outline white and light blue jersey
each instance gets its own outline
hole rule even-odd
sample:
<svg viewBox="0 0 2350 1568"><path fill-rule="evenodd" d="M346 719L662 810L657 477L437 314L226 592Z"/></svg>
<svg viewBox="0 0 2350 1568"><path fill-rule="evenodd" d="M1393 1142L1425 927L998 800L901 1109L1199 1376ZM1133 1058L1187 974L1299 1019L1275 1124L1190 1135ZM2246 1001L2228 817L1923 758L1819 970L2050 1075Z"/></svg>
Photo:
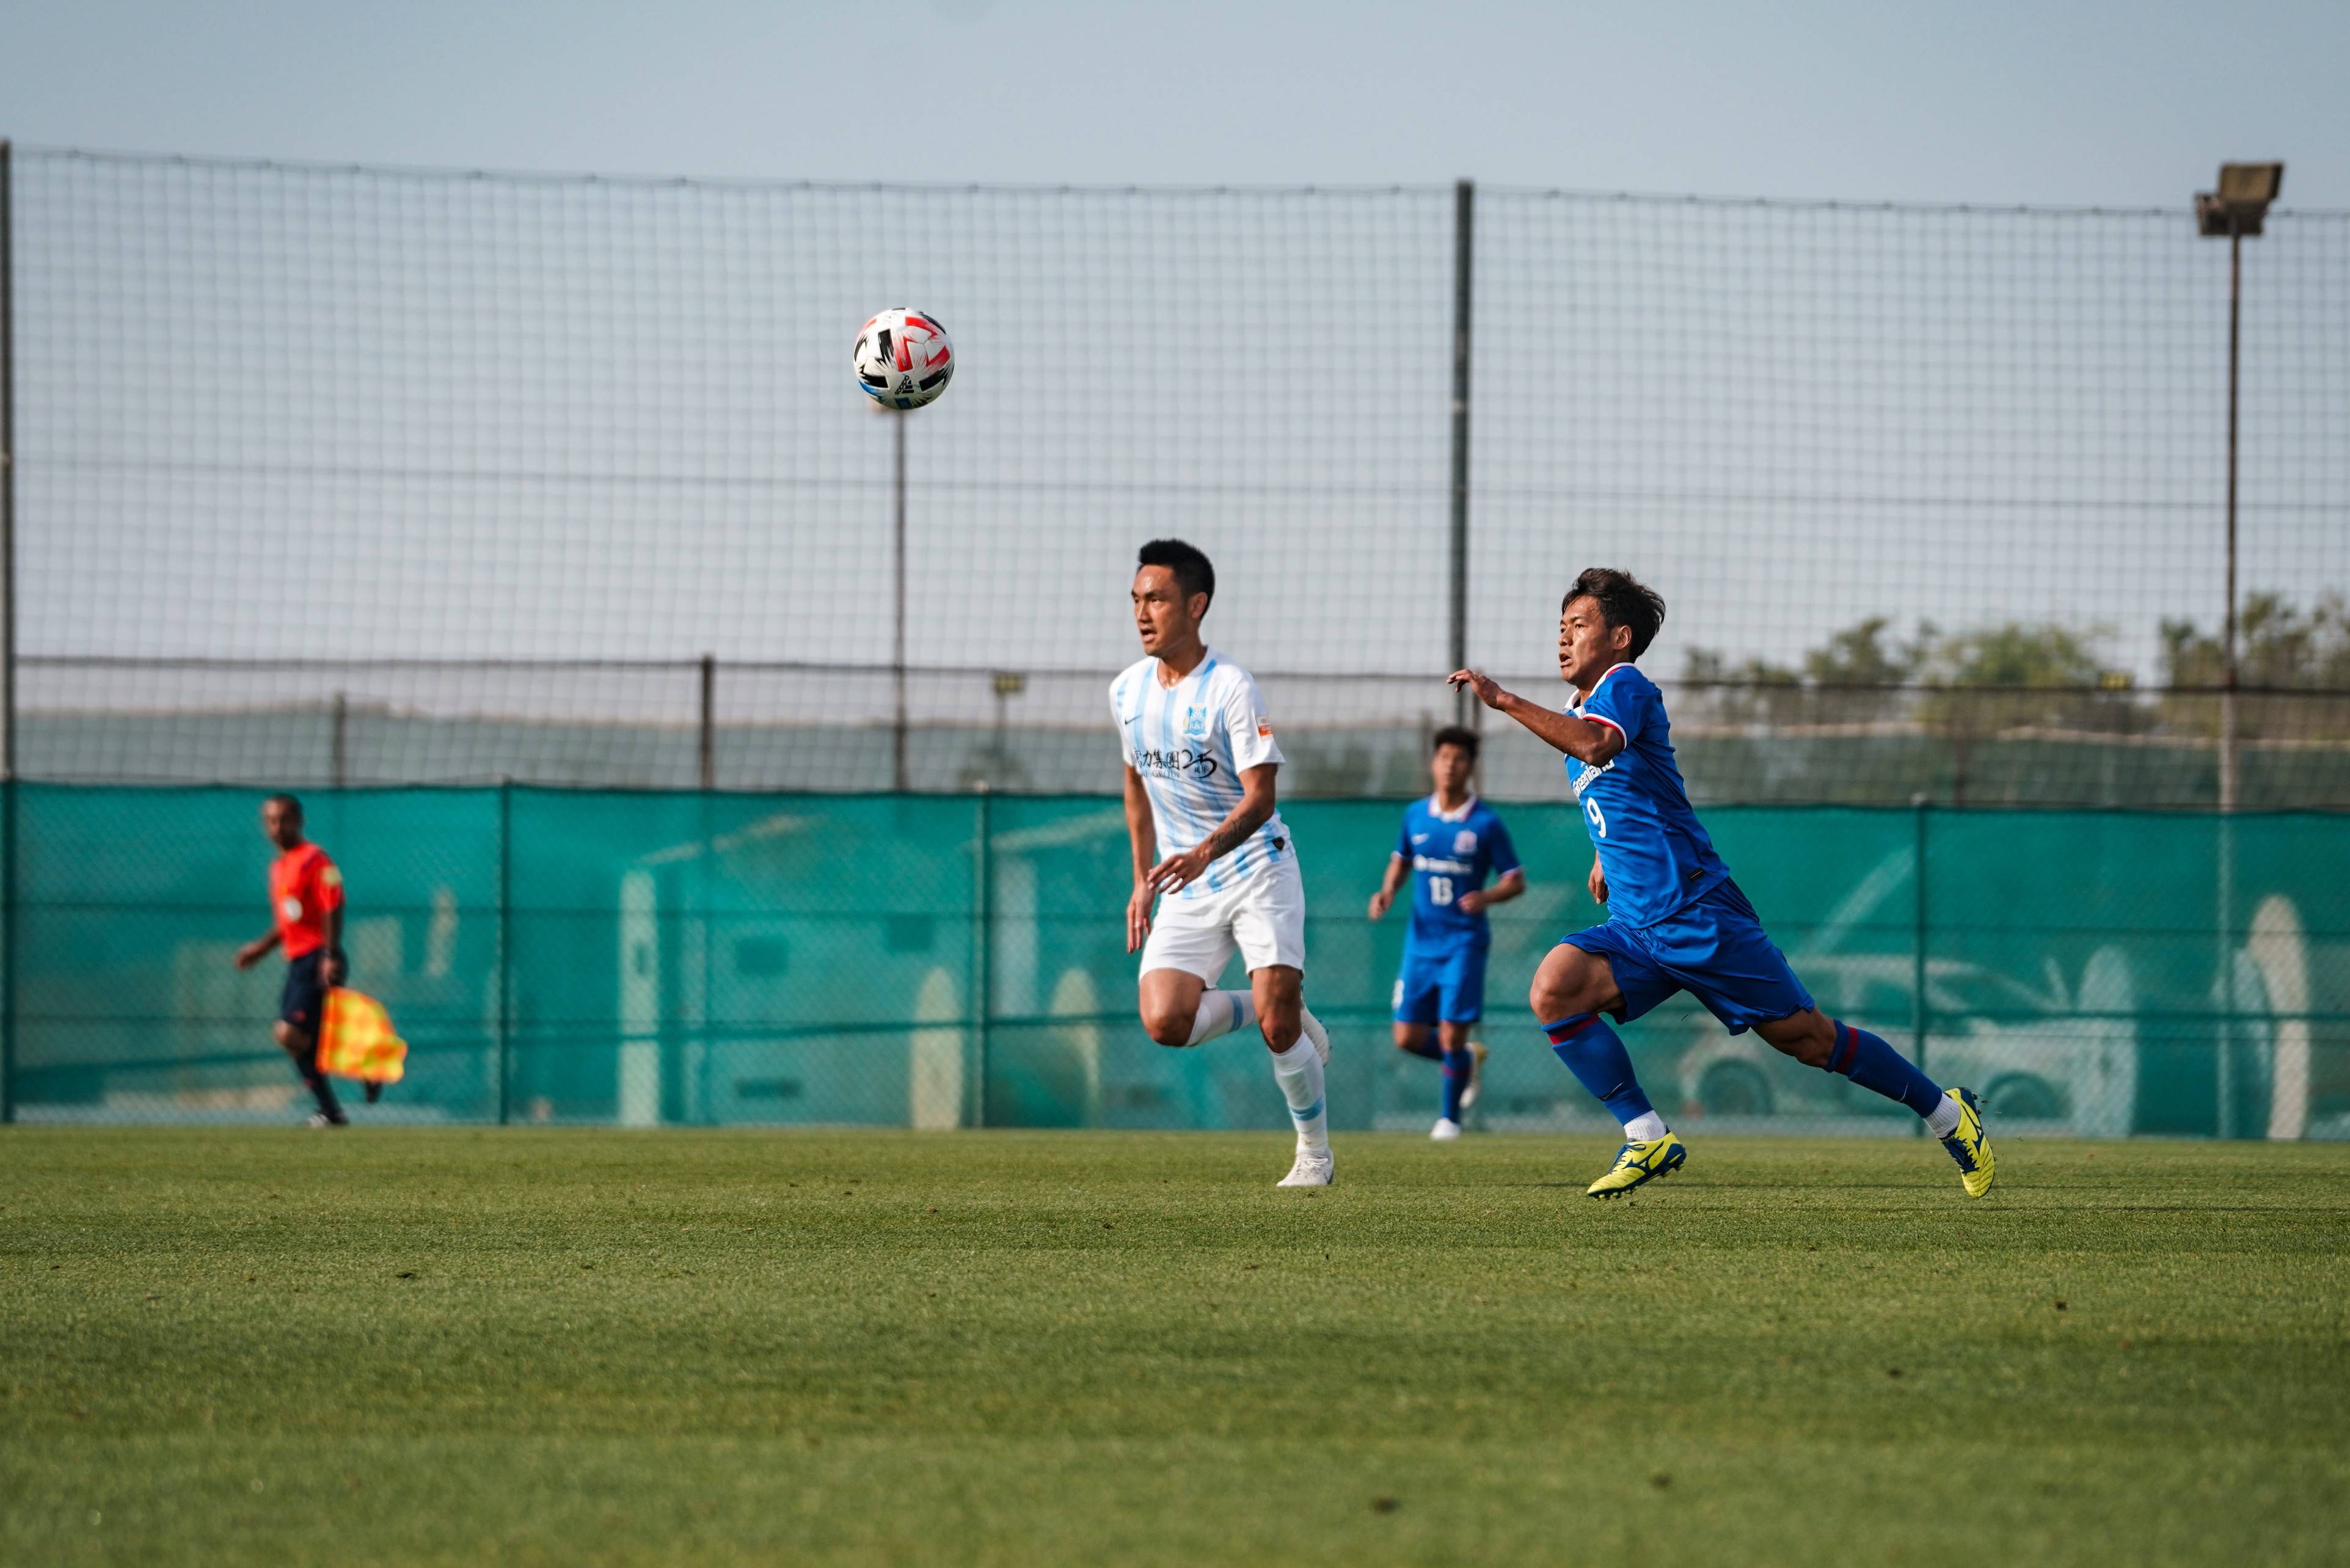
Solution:
<svg viewBox="0 0 2350 1568"><path fill-rule="evenodd" d="M1145 658L1124 671L1111 686L1111 708L1119 731L1124 760L1140 776L1152 807L1159 857L1163 859L1198 846L1243 801L1243 770L1284 761L1253 676L1210 649L1191 673L1170 688L1160 683L1159 659ZM1223 890L1295 853L1277 811L1243 843L1210 865L1205 875L1172 896L1186 899Z"/></svg>
<svg viewBox="0 0 2350 1568"><path fill-rule="evenodd" d="M1563 759L1608 887L1610 919L1645 928L1669 917L1728 878L1730 874L1690 804L1676 762L1661 694L1648 676L1628 663L1608 668L1581 703L1565 710L1575 716L1618 731L1626 744L1606 765L1595 767L1569 754Z"/></svg>

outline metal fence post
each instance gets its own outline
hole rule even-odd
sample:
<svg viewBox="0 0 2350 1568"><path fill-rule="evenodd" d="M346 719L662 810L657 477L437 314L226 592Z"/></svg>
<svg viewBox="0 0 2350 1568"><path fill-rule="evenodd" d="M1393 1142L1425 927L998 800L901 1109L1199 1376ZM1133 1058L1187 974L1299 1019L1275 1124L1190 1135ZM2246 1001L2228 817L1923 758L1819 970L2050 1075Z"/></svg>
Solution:
<svg viewBox="0 0 2350 1568"><path fill-rule="evenodd" d="M0 791L5 791L5 807L0 813L0 1122L14 1122L16 1113L16 1052L19 1002L16 968L17 929L20 915L17 845L18 764L16 689L17 639L15 512L12 144L0 139Z"/></svg>
<svg viewBox="0 0 2350 1568"><path fill-rule="evenodd" d="M993 914L993 891L992 827L992 789L983 782L978 786L975 817L976 897L977 926L973 967L975 1086L971 1126L983 1127L986 1124L985 1100L992 1044Z"/></svg>
<svg viewBox="0 0 2350 1568"><path fill-rule="evenodd" d="M1921 1072L1926 1070L1928 1055L1928 1029L1929 1012L1928 964L1929 893L1929 814L1931 808L1929 799L1921 793L1913 799L1913 874L1914 894L1912 971L1913 995L1913 1024L1912 1060ZM1918 1136L1923 1137L1926 1125L1921 1117L1917 1126Z"/></svg>
<svg viewBox="0 0 2350 1568"><path fill-rule="evenodd" d="M502 777L499 783L499 827L497 938L498 957L497 978L498 996L496 1044L497 1119L499 1126L507 1126L511 1118L512 1072L511 1045L514 1021L511 883L512 841L511 815L512 780Z"/></svg>
<svg viewBox="0 0 2350 1568"><path fill-rule="evenodd" d="M16 1041L19 999L17 967L17 929L20 919L17 838L18 787L13 775L0 780L0 1124L16 1120Z"/></svg>
<svg viewBox="0 0 2350 1568"><path fill-rule="evenodd" d="M716 670L714 655L706 652L700 660L698 754L698 787L705 793L714 788L714 717Z"/></svg>
<svg viewBox="0 0 2350 1568"><path fill-rule="evenodd" d="M1464 179L1456 185L1451 476L1450 658L1452 670L1467 667L1467 591L1469 522L1471 366L1474 207L1474 182ZM1469 723L1479 709L1465 688L1456 694L1456 722Z"/></svg>

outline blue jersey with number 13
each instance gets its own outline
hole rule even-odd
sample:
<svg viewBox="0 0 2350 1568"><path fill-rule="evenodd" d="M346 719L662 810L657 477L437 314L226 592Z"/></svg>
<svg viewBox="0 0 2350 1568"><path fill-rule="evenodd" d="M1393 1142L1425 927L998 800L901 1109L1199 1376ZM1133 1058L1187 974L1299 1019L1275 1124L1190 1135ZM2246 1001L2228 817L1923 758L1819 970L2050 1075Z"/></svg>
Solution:
<svg viewBox="0 0 2350 1568"><path fill-rule="evenodd" d="M1617 730L1627 743L1606 765L1595 767L1570 755L1563 758L1608 887L1610 920L1644 928L1664 919L1729 878L1729 873L1688 799L1674 755L1661 695L1655 683L1633 665L1620 663L1606 671L1581 705L1567 710L1577 717Z"/></svg>
<svg viewBox="0 0 2350 1568"><path fill-rule="evenodd" d="M1490 942L1490 925L1483 912L1469 913L1457 907L1460 896L1521 867L1506 827L1492 809L1472 795L1460 809L1449 815L1439 810L1432 796L1413 803L1405 812L1394 857L1411 865L1416 883L1409 940L1415 951L1450 950L1462 945L1482 947Z"/></svg>

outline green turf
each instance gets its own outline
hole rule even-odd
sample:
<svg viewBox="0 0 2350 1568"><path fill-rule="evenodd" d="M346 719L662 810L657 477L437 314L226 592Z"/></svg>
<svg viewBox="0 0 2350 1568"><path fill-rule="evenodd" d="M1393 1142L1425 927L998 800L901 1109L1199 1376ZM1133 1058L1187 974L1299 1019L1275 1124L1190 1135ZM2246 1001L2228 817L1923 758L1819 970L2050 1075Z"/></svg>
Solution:
<svg viewBox="0 0 2350 1568"><path fill-rule="evenodd" d="M1970 1203L1931 1144L1708 1140L1653 1194L1603 1206L1579 1191L1611 1150L1586 1139L1345 1137L1339 1188L1279 1192L1280 1136L13 1130L0 1137L0 1562L29 1563L1349 1562L2018 1563L2350 1562L2350 1147L2007 1144L2000 1191Z"/></svg>

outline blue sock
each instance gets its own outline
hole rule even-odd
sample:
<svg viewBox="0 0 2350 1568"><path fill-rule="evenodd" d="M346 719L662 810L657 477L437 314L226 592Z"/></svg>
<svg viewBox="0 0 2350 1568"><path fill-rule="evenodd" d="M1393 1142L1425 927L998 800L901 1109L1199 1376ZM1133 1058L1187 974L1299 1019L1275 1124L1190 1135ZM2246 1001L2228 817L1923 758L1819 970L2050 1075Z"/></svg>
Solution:
<svg viewBox="0 0 2350 1568"><path fill-rule="evenodd" d="M1473 1054L1464 1049L1443 1052L1441 1057L1442 1086L1442 1116L1456 1123L1461 1121L1461 1099L1470 1081L1474 1063Z"/></svg>
<svg viewBox="0 0 2350 1568"><path fill-rule="evenodd" d="M1905 1105L1921 1117L1931 1116L1943 1098L1943 1090L1878 1035L1835 1020L1835 1044L1826 1070L1845 1075L1866 1089Z"/></svg>
<svg viewBox="0 0 2350 1568"><path fill-rule="evenodd" d="M1588 1013L1543 1025L1555 1054L1588 1092L1603 1102L1620 1122L1627 1126L1638 1117L1653 1114L1653 1106L1640 1088L1626 1048L1611 1027L1596 1015Z"/></svg>

